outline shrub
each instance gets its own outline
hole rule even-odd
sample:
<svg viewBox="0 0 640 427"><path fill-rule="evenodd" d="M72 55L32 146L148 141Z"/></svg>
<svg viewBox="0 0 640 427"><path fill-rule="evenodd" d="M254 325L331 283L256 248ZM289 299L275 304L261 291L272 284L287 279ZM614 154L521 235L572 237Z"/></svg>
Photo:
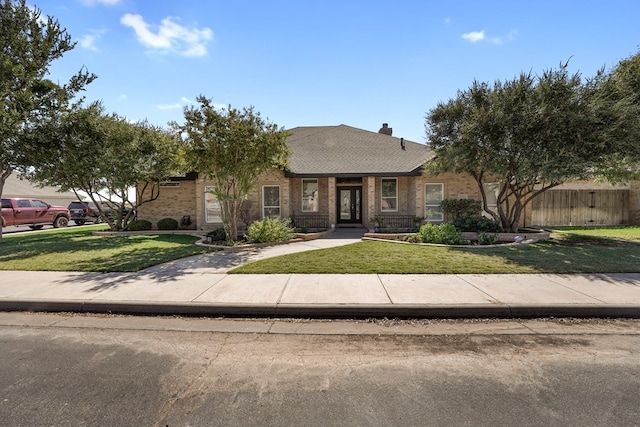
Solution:
<svg viewBox="0 0 640 427"><path fill-rule="evenodd" d="M424 243L446 244L451 245L463 243L461 232L456 229L451 223L447 223L439 225L435 225L430 223L422 226L419 231L419 235Z"/></svg>
<svg viewBox="0 0 640 427"><path fill-rule="evenodd" d="M213 230L208 233L207 232L207 237L211 238L211 241L219 242L222 241L226 241L226 233L224 229L225 228L220 227Z"/></svg>
<svg viewBox="0 0 640 427"><path fill-rule="evenodd" d="M422 237L418 234L409 234L411 235L404 236L402 240L411 243L422 243Z"/></svg>
<svg viewBox="0 0 640 427"><path fill-rule="evenodd" d="M293 239L295 236L294 230L290 227L291 221L289 219L265 218L261 220L253 222L248 228L246 237L249 242L255 243L278 242Z"/></svg>
<svg viewBox="0 0 640 427"><path fill-rule="evenodd" d="M479 216L482 210L482 204L480 201L472 199L444 199L441 203L441 207L443 212L455 220L462 217Z"/></svg>
<svg viewBox="0 0 640 427"><path fill-rule="evenodd" d="M139 219L132 221L128 224L127 230L132 231L142 231L151 230L152 227L152 223L150 221Z"/></svg>
<svg viewBox="0 0 640 427"><path fill-rule="evenodd" d="M478 244L481 245L492 245L497 243L498 242L498 238L496 234L488 234L484 232L480 232L479 234L478 232Z"/></svg>
<svg viewBox="0 0 640 427"><path fill-rule="evenodd" d="M157 229L160 230L174 230L178 229L179 224L178 221L172 218L164 218L157 222Z"/></svg>
<svg viewBox="0 0 640 427"><path fill-rule="evenodd" d="M462 232L482 232L497 233L502 232L502 228L500 224L494 220L483 216L470 216L456 219L452 223L455 227L457 229Z"/></svg>

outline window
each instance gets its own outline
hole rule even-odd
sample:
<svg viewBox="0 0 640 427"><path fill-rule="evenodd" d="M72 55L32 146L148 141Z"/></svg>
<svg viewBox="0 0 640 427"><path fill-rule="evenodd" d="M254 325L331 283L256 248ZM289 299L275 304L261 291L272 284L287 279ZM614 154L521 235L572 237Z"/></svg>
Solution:
<svg viewBox="0 0 640 427"><path fill-rule="evenodd" d="M487 204L487 208L493 212L497 212L497 200L500 189L500 183L483 183L483 190L484 188ZM483 215L491 217L487 212L483 212Z"/></svg>
<svg viewBox="0 0 640 427"><path fill-rule="evenodd" d="M425 220L433 222L443 221L444 217L441 205L443 198L443 184L437 183L439 184L426 184L425 189Z"/></svg>
<svg viewBox="0 0 640 427"><path fill-rule="evenodd" d="M302 212L317 212L319 207L318 204L318 179L302 179Z"/></svg>
<svg viewBox="0 0 640 427"><path fill-rule="evenodd" d="M381 211L398 211L398 201L397 182L397 178L381 178Z"/></svg>
<svg viewBox="0 0 640 427"><path fill-rule="evenodd" d="M280 186L263 186L263 217L269 217L280 218Z"/></svg>
<svg viewBox="0 0 640 427"><path fill-rule="evenodd" d="M205 198L205 223L222 223L222 212L220 204L216 197L214 193L215 187L213 186L204 186Z"/></svg>
<svg viewBox="0 0 640 427"><path fill-rule="evenodd" d="M49 205L46 203L40 200L32 200L31 202L33 207L40 208L49 208Z"/></svg>
<svg viewBox="0 0 640 427"><path fill-rule="evenodd" d="M30 200L17 200L17 207L20 208L29 208L32 206Z"/></svg>

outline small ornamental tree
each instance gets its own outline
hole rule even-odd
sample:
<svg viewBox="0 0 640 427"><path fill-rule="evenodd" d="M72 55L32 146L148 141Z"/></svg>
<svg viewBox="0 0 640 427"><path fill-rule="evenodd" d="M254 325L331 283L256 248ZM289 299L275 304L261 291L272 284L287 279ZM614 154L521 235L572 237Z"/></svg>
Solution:
<svg viewBox="0 0 640 427"><path fill-rule="evenodd" d="M71 37L59 23L51 17L43 17L40 10L28 6L25 0L0 0L0 198L6 180L14 171L29 167L24 162L23 150L28 148L28 142L23 137L24 131L64 109L80 90L96 77L83 69L70 78L69 82L63 85L57 85L45 78L52 62L74 48L75 43L71 41ZM3 236L0 230L0 243Z"/></svg>
<svg viewBox="0 0 640 427"><path fill-rule="evenodd" d="M474 82L469 89L459 92L456 98L438 104L427 116L426 127L429 145L435 152L436 158L429 166L432 172L451 171L470 174L477 183L483 199L483 208L507 231L516 231L525 208L536 196L570 179L585 179L593 176L596 166L613 153L620 152L620 142L611 137L610 128L598 122L608 113L612 120L620 117L618 112L599 102L596 97L598 86L592 81L584 85L579 74L570 74L565 63L555 70L548 70L538 77L524 73L512 80L492 84ZM497 210L490 210L483 184L499 181L500 187L497 197Z"/></svg>
<svg viewBox="0 0 640 427"><path fill-rule="evenodd" d="M185 124L180 126L174 123L175 130L183 136L185 159L189 167L214 183L214 194L220 204L225 231L229 241L237 241L237 223L242 207L250 191L254 189L261 175L275 167L285 167L288 161L289 151L286 141L288 134L285 130L265 120L251 107L240 110L234 108L216 109L210 99L200 95L197 99L199 105L184 108Z"/></svg>
<svg viewBox="0 0 640 427"><path fill-rule="evenodd" d="M101 103L95 103L85 108L76 108L62 115L56 120L40 126L29 135L29 140L36 141L29 145L39 149L27 152L29 161L34 167L24 172L30 179L41 184L58 186L65 190L86 193L96 205L112 230L126 229L129 222L133 219L138 206L158 198L160 181L172 173L177 160L178 150L177 139L169 133L146 122L131 123L116 115L105 115ZM108 215L102 202L116 208ZM137 190L135 199L130 198L134 186Z"/></svg>

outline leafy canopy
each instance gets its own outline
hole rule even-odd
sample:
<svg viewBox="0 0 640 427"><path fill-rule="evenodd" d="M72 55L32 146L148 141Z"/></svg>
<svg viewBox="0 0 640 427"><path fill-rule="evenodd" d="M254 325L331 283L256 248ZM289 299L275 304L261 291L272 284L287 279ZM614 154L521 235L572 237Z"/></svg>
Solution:
<svg viewBox="0 0 640 427"><path fill-rule="evenodd" d="M451 171L470 174L476 181L483 196L483 207L507 230L516 231L524 208L539 194L568 180L592 177L598 168L611 153L618 153L625 146L621 140L613 138L610 124L602 122L604 116L609 115L609 120L626 120L622 113L609 108L598 100L600 86L597 78L583 84L579 73L569 74L566 63L539 76L522 73L516 78L503 82L497 81L492 85L475 81L469 89L459 92L456 98L438 104L426 117L426 130L429 143L437 155L430 167L433 172ZM500 187L497 197L497 212L488 209L484 183L498 182Z"/></svg>
<svg viewBox="0 0 640 427"><path fill-rule="evenodd" d="M105 114L101 103L94 103L86 107L79 107L59 115L57 120L41 124L29 135L33 143L28 146L39 148L29 154L29 163L36 167L24 172L32 179L43 184L60 186L63 190L84 191L100 207L99 201L107 200L117 207L115 217L107 219L112 229L119 230L125 228L135 212L128 208L135 208L158 197L160 181L174 172L178 153L177 139L169 132L145 122L130 123L123 117ZM130 199L130 190L135 187L139 191L135 199Z"/></svg>
<svg viewBox="0 0 640 427"><path fill-rule="evenodd" d="M233 108L217 109L208 98L200 95L197 99L198 104L184 109L185 123L181 126L174 124L175 130L183 136L185 160L189 167L214 183L215 188L214 193L221 206L223 219L228 239L237 240L237 221L240 209L249 192L254 189L260 177L269 170L275 167L283 167L287 164L289 152L286 140L288 135L285 130L264 119L251 107L240 109Z"/></svg>

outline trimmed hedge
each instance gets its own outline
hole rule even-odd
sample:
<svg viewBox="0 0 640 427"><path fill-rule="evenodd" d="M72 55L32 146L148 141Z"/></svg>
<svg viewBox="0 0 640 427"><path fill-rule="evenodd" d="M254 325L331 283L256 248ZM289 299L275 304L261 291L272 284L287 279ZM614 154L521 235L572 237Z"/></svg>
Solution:
<svg viewBox="0 0 640 427"><path fill-rule="evenodd" d="M127 229L129 231L144 231L151 230L152 228L152 223L149 221L140 219L136 219L138 220L131 221L128 226Z"/></svg>
<svg viewBox="0 0 640 427"><path fill-rule="evenodd" d="M174 230L178 229L179 225L178 221L172 218L164 218L157 222L157 229L160 230Z"/></svg>

